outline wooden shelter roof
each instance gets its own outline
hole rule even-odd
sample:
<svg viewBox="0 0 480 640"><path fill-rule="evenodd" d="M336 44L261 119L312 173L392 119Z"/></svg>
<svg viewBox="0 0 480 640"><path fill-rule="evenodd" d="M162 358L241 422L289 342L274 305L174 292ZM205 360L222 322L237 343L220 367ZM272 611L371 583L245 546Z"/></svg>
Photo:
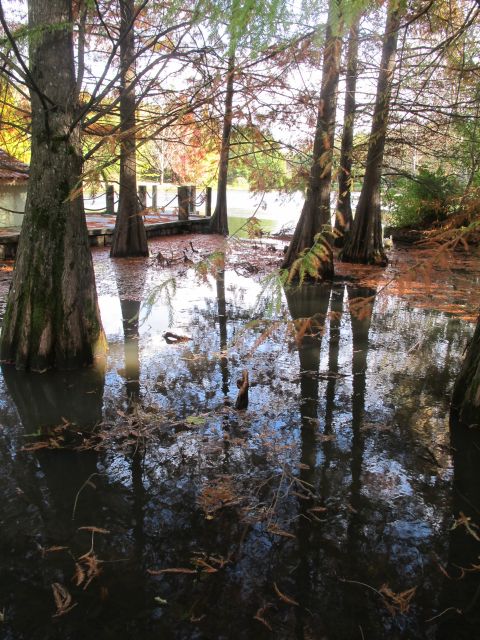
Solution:
<svg viewBox="0 0 480 640"><path fill-rule="evenodd" d="M18 182L22 182L28 180L29 174L29 166L15 158L2 149L0 149L0 184L14 184Z"/></svg>

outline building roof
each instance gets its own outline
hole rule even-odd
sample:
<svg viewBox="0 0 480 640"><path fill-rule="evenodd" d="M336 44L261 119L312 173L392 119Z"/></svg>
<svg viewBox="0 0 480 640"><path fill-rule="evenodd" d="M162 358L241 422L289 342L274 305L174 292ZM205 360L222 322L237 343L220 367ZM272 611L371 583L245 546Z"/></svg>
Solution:
<svg viewBox="0 0 480 640"><path fill-rule="evenodd" d="M28 179L29 170L29 166L10 155L2 149L0 149L0 183L7 184L14 184L20 181L24 181Z"/></svg>

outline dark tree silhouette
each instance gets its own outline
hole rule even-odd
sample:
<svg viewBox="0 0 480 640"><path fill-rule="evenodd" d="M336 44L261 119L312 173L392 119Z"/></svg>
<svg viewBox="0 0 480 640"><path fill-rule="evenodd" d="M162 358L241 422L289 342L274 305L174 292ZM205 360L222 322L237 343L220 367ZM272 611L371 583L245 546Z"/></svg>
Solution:
<svg viewBox="0 0 480 640"><path fill-rule="evenodd" d="M452 415L461 423L468 426L475 425L479 428L480 422L480 319L479 319L472 339L469 345L459 374L455 383L452 399Z"/></svg>
<svg viewBox="0 0 480 640"><path fill-rule="evenodd" d="M148 256L148 245L144 223L140 210L137 194L136 155L136 119L135 112L136 108L135 85L135 47L134 24L135 11L134 0L120 0L120 55L121 77L120 102L120 165L119 188L119 202L111 253L111 257L136 256Z"/></svg>
<svg viewBox="0 0 480 640"><path fill-rule="evenodd" d="M347 262L386 265L387 260L383 245L381 222L381 200L380 191L383 160L393 78L395 66L398 36L402 12L402 4L395 0L389 0L381 62L377 84L377 90L366 162L365 174L360 196L352 226L342 253L342 261Z"/></svg>
<svg viewBox="0 0 480 640"><path fill-rule="evenodd" d="M227 185L231 134L232 128L233 111L232 107L233 103L235 67L235 56L233 52L229 57L228 64L224 111L223 128L220 153L216 206L210 222L210 230L221 235L228 236Z"/></svg>
<svg viewBox="0 0 480 640"><path fill-rule="evenodd" d="M315 244L315 237L322 232L325 226L331 224L330 201L336 108L342 44L341 33L341 20L339 16L339 7L336 0L330 0L329 12L323 61L322 81L314 140L312 163L306 197L302 211L283 263L283 268L290 268L300 255ZM318 255L320 259L316 262L316 270L319 278L327 278L333 276L333 253L328 239L323 238L319 247Z"/></svg>
<svg viewBox="0 0 480 640"><path fill-rule="evenodd" d="M346 80L344 115L344 122L342 138L338 182L338 194L335 224L335 238L334 243L336 247L344 247L345 235L349 232L353 218L351 204L353 148L354 121L356 109L356 88L358 69L358 40L360 15L349 30L347 57Z"/></svg>
<svg viewBox="0 0 480 640"><path fill-rule="evenodd" d="M1 340L1 357L4 362L12 362L20 369L43 370L51 368L73 368L91 364L96 346L103 338L83 204L81 181L83 165L80 137L78 90L74 65L72 1L66 0L29 0L29 45L30 67L28 78L31 101L31 159L26 208L18 247L15 271L8 299Z"/></svg>

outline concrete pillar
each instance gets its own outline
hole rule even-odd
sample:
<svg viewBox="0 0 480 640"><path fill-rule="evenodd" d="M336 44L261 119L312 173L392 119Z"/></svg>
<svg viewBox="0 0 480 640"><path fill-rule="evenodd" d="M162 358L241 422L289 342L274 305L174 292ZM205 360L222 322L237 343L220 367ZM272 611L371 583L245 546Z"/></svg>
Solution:
<svg viewBox="0 0 480 640"><path fill-rule="evenodd" d="M156 210L157 208L157 201L158 197L157 193L157 185L153 185L152 188L152 209Z"/></svg>
<svg viewBox="0 0 480 640"><path fill-rule="evenodd" d="M178 220L188 220L190 208L189 204L190 200L190 187L187 185L182 185L178 187Z"/></svg>

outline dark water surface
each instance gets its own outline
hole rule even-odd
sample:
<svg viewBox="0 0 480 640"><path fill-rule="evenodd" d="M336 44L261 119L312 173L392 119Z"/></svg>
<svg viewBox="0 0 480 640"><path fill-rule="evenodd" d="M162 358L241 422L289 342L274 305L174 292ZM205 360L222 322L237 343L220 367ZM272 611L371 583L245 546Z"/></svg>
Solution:
<svg viewBox="0 0 480 640"><path fill-rule="evenodd" d="M479 544L463 525L451 529L462 508L478 514L479 445L460 434L451 448L448 420L449 395L471 327L446 314L411 308L399 298L376 297L376 290L338 284L309 287L284 294L281 309L270 313L276 322L265 321L269 299L254 306L262 285L228 270L202 283L189 274L158 289L158 275L119 261L117 266L106 262L97 267L101 308L110 347L106 362L80 373L31 375L5 368L0 383L0 572L0 638L19 640L79 639L360 639L474 638L478 627L478 571L460 572L478 557ZM250 403L246 412L235 412L236 382L245 368L251 376ZM191 337L189 342L167 344L161 334L168 330ZM156 302L140 304L157 287Z"/></svg>

